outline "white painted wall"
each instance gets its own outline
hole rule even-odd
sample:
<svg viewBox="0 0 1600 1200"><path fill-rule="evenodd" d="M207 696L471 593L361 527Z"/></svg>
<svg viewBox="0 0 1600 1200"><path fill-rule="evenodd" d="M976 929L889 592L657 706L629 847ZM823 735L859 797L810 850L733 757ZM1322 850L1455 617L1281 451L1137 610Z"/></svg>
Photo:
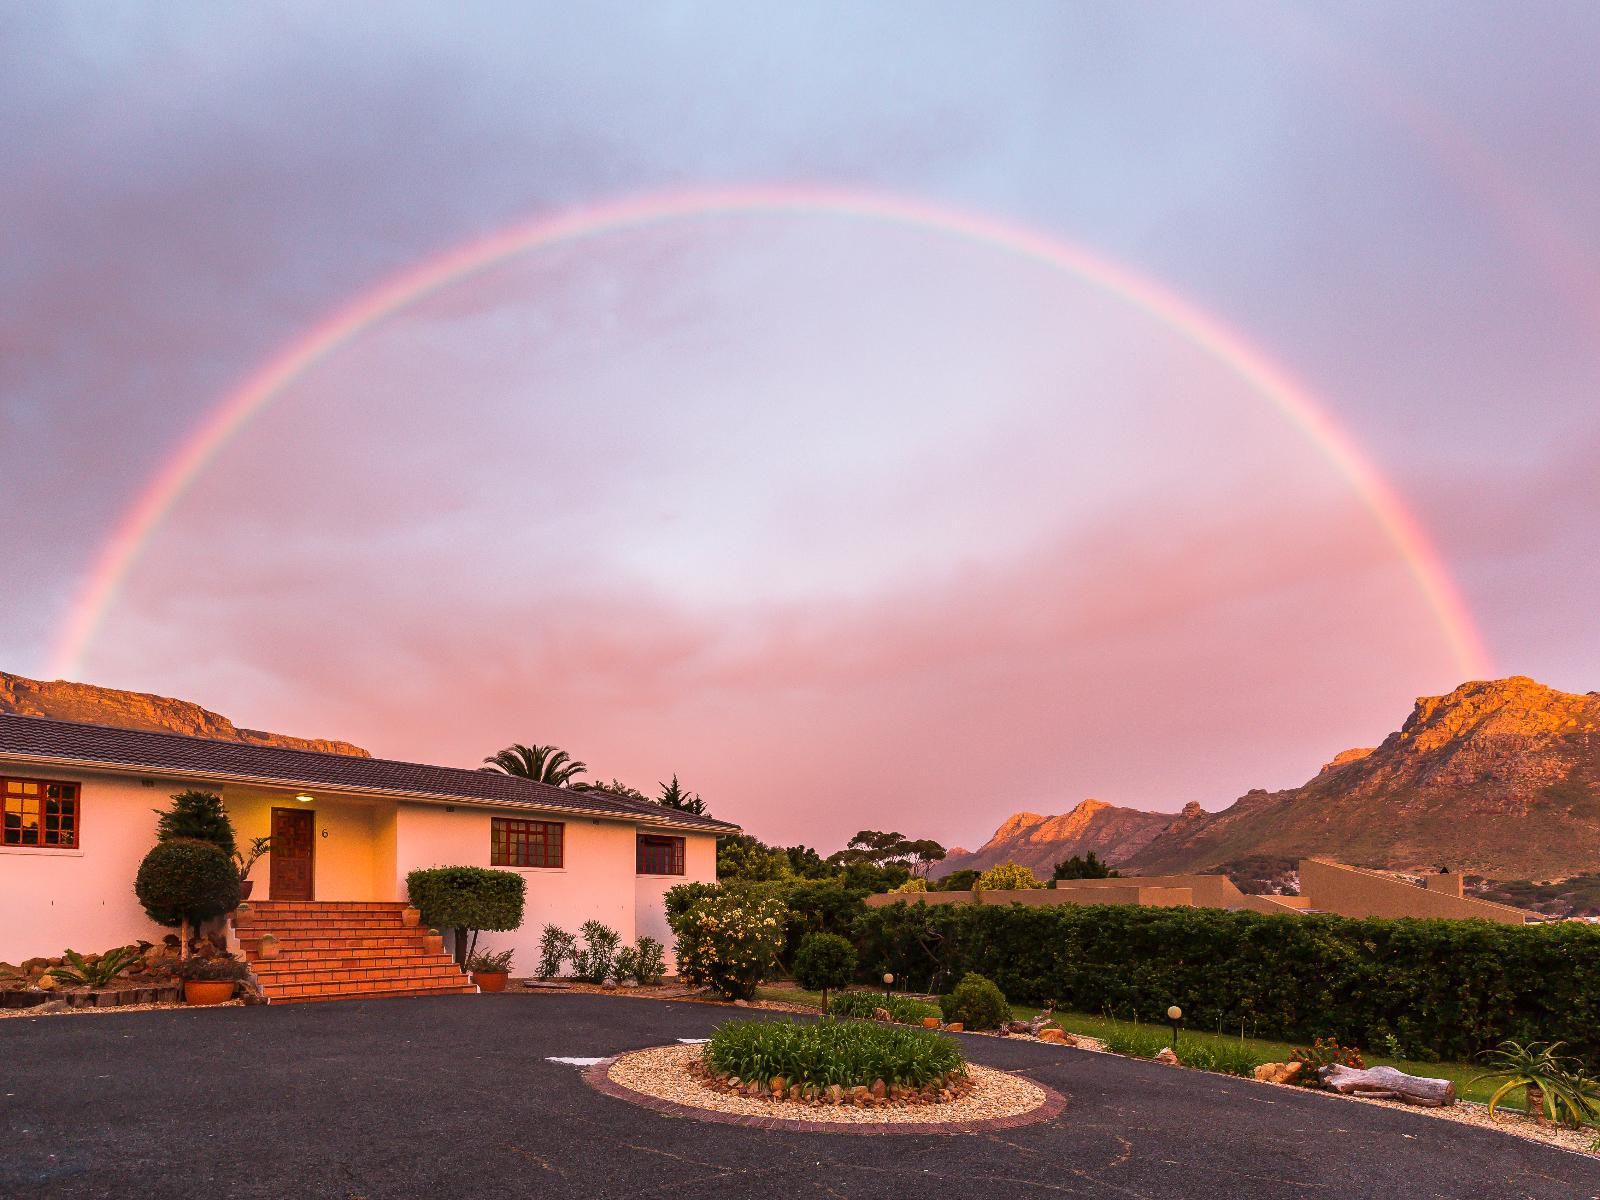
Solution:
<svg viewBox="0 0 1600 1200"><path fill-rule="evenodd" d="M133 885L140 861L155 842L156 810L182 787L160 781L155 788L144 788L136 779L31 768L0 768L0 774L80 783L80 848L76 850L0 847L0 960L15 964L27 958L60 956L67 947L83 953L99 952L139 940L157 941L169 931L149 920L133 894Z"/></svg>
<svg viewBox="0 0 1600 1200"><path fill-rule="evenodd" d="M674 937L666 922L664 896L671 887L687 882L716 883L716 857L715 838L707 835L686 835L685 858L685 874L681 876L635 875L636 937L649 936L661 942L665 948L668 972L675 971Z"/></svg>

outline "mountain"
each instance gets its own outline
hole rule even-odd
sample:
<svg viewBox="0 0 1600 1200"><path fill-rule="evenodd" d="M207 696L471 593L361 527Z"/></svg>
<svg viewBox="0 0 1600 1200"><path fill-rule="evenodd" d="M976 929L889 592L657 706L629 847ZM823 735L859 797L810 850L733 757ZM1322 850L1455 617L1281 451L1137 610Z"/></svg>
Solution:
<svg viewBox="0 0 1600 1200"><path fill-rule="evenodd" d="M1067 814L1048 816L1021 812L1007 819L984 845L974 852L952 851L938 867L941 874L968 867L984 868L999 862L1012 861L1029 866L1037 875L1048 878L1057 862L1073 855L1085 855L1091 851L1108 861L1127 859L1163 832L1174 821L1174 815L1114 806L1095 799L1086 799Z"/></svg>
<svg viewBox="0 0 1600 1200"><path fill-rule="evenodd" d="M206 738L356 756L369 757L368 751L344 741L307 738L236 727L228 718L187 701L150 694L118 690L65 681L44 682L0 671L0 712L137 729L173 732Z"/></svg>
<svg viewBox="0 0 1600 1200"><path fill-rule="evenodd" d="M1600 693L1566 694L1521 676L1464 684L1445 696L1420 698L1403 726L1375 748L1344 751L1303 786L1275 792L1254 789L1222 811L1208 814L1192 803L1176 816L1102 806L1074 825L1075 812L1054 818L1024 814L1008 819L992 841L962 865L988 865L1024 849L1037 873L1041 864L1092 848L1127 873L1150 874L1221 870L1246 859L1277 860L1320 854L1358 865L1424 871L1441 865L1494 878L1557 879L1600 870ZM1140 832L1117 848L1081 839L1108 834L1094 829L1099 821ZM1075 832L1056 843L1026 832L1050 828L1053 821Z"/></svg>

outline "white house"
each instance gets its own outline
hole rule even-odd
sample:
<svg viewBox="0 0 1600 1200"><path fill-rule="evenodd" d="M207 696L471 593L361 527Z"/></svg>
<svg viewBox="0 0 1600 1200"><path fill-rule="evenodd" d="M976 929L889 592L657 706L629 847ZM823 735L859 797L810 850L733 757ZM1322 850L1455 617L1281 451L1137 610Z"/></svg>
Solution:
<svg viewBox="0 0 1600 1200"><path fill-rule="evenodd" d="M402 928L406 874L419 866L482 866L513 870L526 879L525 923L513 933L484 933L479 947L516 950L516 969L532 974L541 928L550 922L572 931L592 917L618 930L627 945L646 935L672 946L663 911L663 893L679 882L716 880L716 835L738 831L733 824L596 791L572 791L498 773L257 745L14 715L0 715L0 961L99 950L168 933L150 921L132 892L138 864L155 841L156 813L176 792L194 787L221 795L241 842L270 834L273 848L252 873L257 924L276 918L286 942L284 961L259 974L265 991L304 999L459 988L465 982L443 956L422 954L419 933Z"/></svg>

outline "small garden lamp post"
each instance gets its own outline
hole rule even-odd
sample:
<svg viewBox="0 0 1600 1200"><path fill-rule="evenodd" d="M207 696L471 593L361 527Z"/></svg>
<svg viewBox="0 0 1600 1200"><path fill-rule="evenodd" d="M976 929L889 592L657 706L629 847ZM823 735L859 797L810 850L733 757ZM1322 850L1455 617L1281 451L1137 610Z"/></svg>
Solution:
<svg viewBox="0 0 1600 1200"><path fill-rule="evenodd" d="M891 973L886 972L883 976L882 980L885 986L885 996L887 1001L891 998L892 988L896 977Z"/></svg>
<svg viewBox="0 0 1600 1200"><path fill-rule="evenodd" d="M1175 1049L1179 1039L1183 1016L1182 1009L1176 1005L1172 1005L1168 1009L1166 1014L1171 1025L1173 1034L1173 1045Z"/></svg>

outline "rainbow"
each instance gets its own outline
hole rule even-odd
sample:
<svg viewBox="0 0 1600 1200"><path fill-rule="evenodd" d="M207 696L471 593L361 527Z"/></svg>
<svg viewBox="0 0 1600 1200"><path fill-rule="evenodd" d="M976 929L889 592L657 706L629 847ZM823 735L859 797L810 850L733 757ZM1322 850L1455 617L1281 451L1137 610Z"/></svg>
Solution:
<svg viewBox="0 0 1600 1200"><path fill-rule="evenodd" d="M1421 525L1368 458L1304 387L1241 335L1154 280L1056 236L994 218L902 197L829 188L787 185L692 189L646 193L517 224L455 247L395 275L351 300L282 348L215 405L155 473L103 545L70 608L52 652L53 674L71 678L125 579L161 522L218 451L283 390L366 330L422 298L512 256L608 234L684 219L749 214L819 215L908 226L968 240L1069 274L1096 286L1146 314L1228 367L1302 431L1354 490L1404 560L1466 679L1489 676L1489 658L1469 612Z"/></svg>

